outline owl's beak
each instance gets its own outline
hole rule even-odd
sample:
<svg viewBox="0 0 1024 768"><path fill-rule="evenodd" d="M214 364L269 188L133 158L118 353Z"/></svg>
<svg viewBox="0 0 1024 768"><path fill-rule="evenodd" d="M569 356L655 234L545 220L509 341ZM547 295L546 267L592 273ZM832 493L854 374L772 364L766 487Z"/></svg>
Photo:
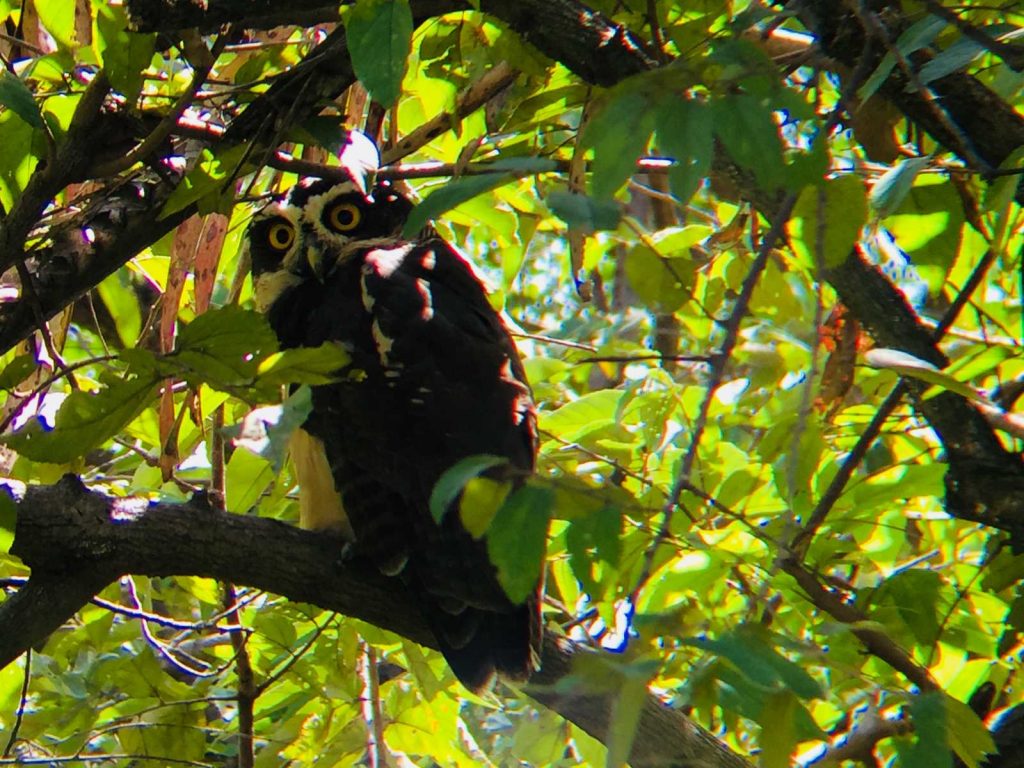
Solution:
<svg viewBox="0 0 1024 768"><path fill-rule="evenodd" d="M321 283L325 282L326 272L324 261L321 254L317 248L310 248L307 252L306 257L312 273L316 280Z"/></svg>

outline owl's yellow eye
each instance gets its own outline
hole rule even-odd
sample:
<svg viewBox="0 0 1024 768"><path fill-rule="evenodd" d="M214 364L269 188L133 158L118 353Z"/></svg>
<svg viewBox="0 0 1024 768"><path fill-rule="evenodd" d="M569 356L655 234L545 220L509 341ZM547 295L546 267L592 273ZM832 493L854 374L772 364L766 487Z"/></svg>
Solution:
<svg viewBox="0 0 1024 768"><path fill-rule="evenodd" d="M271 225L267 233L267 241L273 249L283 251L291 247L295 240L295 232L293 227L288 224L279 222Z"/></svg>
<svg viewBox="0 0 1024 768"><path fill-rule="evenodd" d="M326 222L333 230L340 232L349 232L355 229L359 224L361 220L361 212L357 206L351 203L338 203L329 209Z"/></svg>

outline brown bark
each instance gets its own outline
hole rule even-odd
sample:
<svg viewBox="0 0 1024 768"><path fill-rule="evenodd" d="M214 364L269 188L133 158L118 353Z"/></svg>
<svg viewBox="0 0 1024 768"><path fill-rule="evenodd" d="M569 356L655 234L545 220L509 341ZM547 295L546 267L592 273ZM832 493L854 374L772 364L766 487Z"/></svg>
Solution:
<svg viewBox="0 0 1024 768"><path fill-rule="evenodd" d="M258 588L358 618L432 648L437 646L417 607L398 580L388 578L356 558L341 562L341 540L271 520L217 512L200 501L185 505L149 504L141 500L113 500L87 490L76 477L69 475L54 486L32 486L19 506L13 552L33 570L31 579L0 606L0 667L7 665L28 649L43 642L103 587L125 573L150 576L196 575ZM649 695L644 707L630 759L633 768L672 766L746 768L749 764L682 715ZM548 630L541 668L527 687L527 693L600 740L607 741L614 694L584 694L565 684L576 655L591 652Z"/></svg>

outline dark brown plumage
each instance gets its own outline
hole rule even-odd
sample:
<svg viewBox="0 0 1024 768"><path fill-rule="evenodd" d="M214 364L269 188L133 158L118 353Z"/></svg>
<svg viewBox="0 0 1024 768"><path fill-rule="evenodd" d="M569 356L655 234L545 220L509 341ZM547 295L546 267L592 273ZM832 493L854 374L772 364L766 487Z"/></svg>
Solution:
<svg viewBox="0 0 1024 768"><path fill-rule="evenodd" d="M286 203L266 209L250 226L249 242L256 296L284 347L317 346L326 341L340 341L353 359L335 383L313 388L313 410L304 428L312 437L303 450L322 450L326 460L304 460L307 470L298 469L302 485L320 488L318 499L304 501L304 525L315 528L336 527L354 534L354 551L404 582L415 595L454 673L468 688L477 691L489 686L496 673L522 681L535 669L540 643L540 585L524 604L513 604L499 584L483 539L475 539L464 529L457 509L450 509L439 526L432 518L427 504L437 479L460 459L487 453L508 459L492 476L518 483L533 471L536 449L536 416L525 375L512 339L467 260L433 234L408 242L398 237L411 205L385 183L363 195L358 184L317 181L294 187ZM336 512L317 483L314 466L329 466L342 503Z"/></svg>

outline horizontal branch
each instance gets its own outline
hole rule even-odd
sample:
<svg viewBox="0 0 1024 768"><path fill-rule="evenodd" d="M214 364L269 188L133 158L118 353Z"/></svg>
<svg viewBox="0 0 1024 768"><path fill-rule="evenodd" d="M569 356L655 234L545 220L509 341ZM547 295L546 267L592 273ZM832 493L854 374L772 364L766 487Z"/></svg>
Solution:
<svg viewBox="0 0 1024 768"><path fill-rule="evenodd" d="M397 579L389 579L359 559L340 562L341 541L327 535L304 531L278 521L218 512L199 502L182 505L152 504L136 499L111 499L87 490L76 477L67 476L54 486L31 486L19 506L13 551L32 569L32 579L0 607L0 668L59 628L98 591L124 573L156 577L194 575L253 587L360 619L430 647L438 647L417 606ZM749 764L685 717L650 695L645 703L630 760L634 768L646 766L695 766L749 768ZM572 671L574 656L592 652L548 630L540 670L532 679L526 692L603 742L607 741L614 696L576 691L565 679Z"/></svg>

